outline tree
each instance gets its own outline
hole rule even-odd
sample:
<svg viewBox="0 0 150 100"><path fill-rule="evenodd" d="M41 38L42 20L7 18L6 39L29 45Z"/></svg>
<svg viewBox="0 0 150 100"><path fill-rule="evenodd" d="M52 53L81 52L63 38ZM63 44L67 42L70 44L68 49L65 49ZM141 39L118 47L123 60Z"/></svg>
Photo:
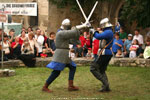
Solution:
<svg viewBox="0 0 150 100"><path fill-rule="evenodd" d="M136 22L138 27L147 28L145 27L150 27L150 17L149 19L150 13L150 8L149 3L150 5L150 0L126 0L121 13L121 17L120 18L125 21L125 20L129 22L129 24L131 24L135 21Z"/></svg>

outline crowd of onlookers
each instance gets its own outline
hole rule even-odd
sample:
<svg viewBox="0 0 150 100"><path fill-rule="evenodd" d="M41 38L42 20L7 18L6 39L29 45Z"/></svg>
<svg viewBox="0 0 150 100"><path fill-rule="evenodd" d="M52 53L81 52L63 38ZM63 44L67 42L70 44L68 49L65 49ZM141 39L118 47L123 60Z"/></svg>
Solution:
<svg viewBox="0 0 150 100"><path fill-rule="evenodd" d="M26 63L31 62L33 63L35 61L35 57L41 57L43 58L48 57L52 57L55 52L56 47L55 46L55 36L56 36L55 32L52 32L45 34L45 32L38 28L35 30L32 29L32 27L28 27L27 29L23 28L22 29L21 33L17 36L15 34L15 30L11 29L8 34L4 32L3 44L4 60L13 59L20 59ZM143 57L143 53L146 52L144 55L145 56L149 54L149 50L148 46L150 46L150 38L147 37L145 44L144 41L143 37L140 33L140 29L135 29L134 34L127 34L124 29L124 28L119 25L119 23L116 24L114 31L114 37L113 44L111 49L114 56L115 57L128 57L132 58L139 57ZM105 40L98 40L92 37L92 36L93 35L88 32L84 31L85 32L82 32L79 39L80 43L81 44L73 43L75 44L70 44L69 49L70 47L69 57L73 58L78 57L95 58L95 60L98 56L100 51L99 48L105 45ZM2 33L2 29L0 29L0 42L2 46L2 39L1 37ZM102 32L101 28L97 28L97 31ZM1 51L1 47L0 45L0 49ZM1 56L0 59L1 61Z"/></svg>

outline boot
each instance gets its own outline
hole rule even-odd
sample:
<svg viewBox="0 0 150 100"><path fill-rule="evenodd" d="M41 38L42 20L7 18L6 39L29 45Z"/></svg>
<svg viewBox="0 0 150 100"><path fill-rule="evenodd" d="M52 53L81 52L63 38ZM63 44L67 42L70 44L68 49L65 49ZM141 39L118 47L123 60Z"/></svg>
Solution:
<svg viewBox="0 0 150 100"><path fill-rule="evenodd" d="M42 89L42 91L50 93L52 92L49 88L48 90L48 86L49 86L46 82Z"/></svg>
<svg viewBox="0 0 150 100"><path fill-rule="evenodd" d="M99 92L110 92L111 91L109 87L110 86L105 86L103 85L101 89L100 88Z"/></svg>
<svg viewBox="0 0 150 100"><path fill-rule="evenodd" d="M73 85L73 80L69 80L68 83L69 87L68 85L68 91L75 91L79 90L79 88Z"/></svg>

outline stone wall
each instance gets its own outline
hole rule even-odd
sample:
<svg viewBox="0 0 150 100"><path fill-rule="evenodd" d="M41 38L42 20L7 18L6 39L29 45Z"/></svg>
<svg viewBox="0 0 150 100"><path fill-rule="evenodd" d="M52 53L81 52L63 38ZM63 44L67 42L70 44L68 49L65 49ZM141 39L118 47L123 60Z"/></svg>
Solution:
<svg viewBox="0 0 150 100"><path fill-rule="evenodd" d="M146 59L136 58L133 59L129 58L112 58L109 64L110 65L121 67L124 67L122 66L127 67L149 67L150 69L150 59ZM8 60L10 61L5 61L4 64L4 68L19 67L21 67L26 66L19 60ZM83 66L90 66L90 65L93 60L91 59L81 58L77 58L73 60L78 66L82 65ZM37 58L36 61L37 59L36 63L36 67L44 67L48 64L49 64L52 59L53 58ZM1 62L0 65L1 67Z"/></svg>

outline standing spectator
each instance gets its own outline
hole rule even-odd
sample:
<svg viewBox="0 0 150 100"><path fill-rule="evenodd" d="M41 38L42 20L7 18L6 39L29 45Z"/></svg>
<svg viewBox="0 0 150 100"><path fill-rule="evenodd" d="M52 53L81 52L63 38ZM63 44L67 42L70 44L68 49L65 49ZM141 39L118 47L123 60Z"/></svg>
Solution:
<svg viewBox="0 0 150 100"><path fill-rule="evenodd" d="M124 43L124 57L129 57L130 50L129 49L132 43L132 34L128 34L128 38Z"/></svg>
<svg viewBox="0 0 150 100"><path fill-rule="evenodd" d="M149 37L147 37L146 42L146 47L144 51L144 54L143 55L145 59L150 59L150 39L150 35L148 35Z"/></svg>
<svg viewBox="0 0 150 100"><path fill-rule="evenodd" d="M26 33L27 32L23 31L22 30L21 35L19 38L19 42L22 47L22 45L24 40L26 40L27 36L26 38Z"/></svg>
<svg viewBox="0 0 150 100"><path fill-rule="evenodd" d="M123 27L121 27L120 30L119 36L121 40L122 38L122 40L124 43L127 38L127 33L125 32L124 31Z"/></svg>
<svg viewBox="0 0 150 100"><path fill-rule="evenodd" d="M91 34L87 34L87 37L83 48L84 50L84 55L85 57L87 53L89 48L92 48L92 41L90 35Z"/></svg>
<svg viewBox="0 0 150 100"><path fill-rule="evenodd" d="M130 50L130 54L129 57L131 58L135 58L137 55L137 51L139 47L139 44L137 39L135 39L134 41L133 39L133 44L131 46L129 50Z"/></svg>
<svg viewBox="0 0 150 100"><path fill-rule="evenodd" d="M10 29L8 37L10 43L14 42L14 38L15 30L14 29Z"/></svg>
<svg viewBox="0 0 150 100"><path fill-rule="evenodd" d="M40 55L42 52L43 45L44 41L44 37L41 35L41 31L38 27L36 30L36 32L35 39L38 45L37 44L38 48L38 52L39 54L38 54L40 58Z"/></svg>
<svg viewBox="0 0 150 100"><path fill-rule="evenodd" d="M4 57L7 59L11 59L11 54L10 50L11 46L10 42L8 40L8 36L6 35L4 35L3 45ZM2 42L1 43L2 45Z"/></svg>
<svg viewBox="0 0 150 100"><path fill-rule="evenodd" d="M115 38L113 42L112 49L113 53L116 55L118 49L122 49L123 45L123 43L121 39L119 37L119 33L116 33L115 36Z"/></svg>
<svg viewBox="0 0 150 100"><path fill-rule="evenodd" d="M38 45L35 39L34 38L34 34L35 33L32 32L28 33L28 35L29 43L32 49L32 53L36 56L38 56Z"/></svg>
<svg viewBox="0 0 150 100"><path fill-rule="evenodd" d="M117 22L115 28L115 33L118 32L120 32L120 24L121 23Z"/></svg>
<svg viewBox="0 0 150 100"><path fill-rule="evenodd" d="M45 46L48 51L48 56L52 57L51 56L53 55L56 48L54 40L55 40L55 33L54 32L50 32L49 37L48 37L46 42L45 45Z"/></svg>
<svg viewBox="0 0 150 100"><path fill-rule="evenodd" d="M16 37L14 43L13 41L11 45L12 51L12 55L14 59L18 59L18 58L21 54L21 46L19 42L19 37Z"/></svg>
<svg viewBox="0 0 150 100"><path fill-rule="evenodd" d="M135 29L134 34L135 32L134 38L133 36L133 41L136 39L138 40L139 44L139 49L137 51L137 56L138 56L143 53L142 45L144 44L143 37L140 33L140 30L139 29ZM133 43L134 42L132 42L132 43Z"/></svg>
<svg viewBox="0 0 150 100"><path fill-rule="evenodd" d="M92 44L92 48L94 57L94 60L95 62L98 56L97 53L98 53L99 45L100 40L96 39L95 39Z"/></svg>

